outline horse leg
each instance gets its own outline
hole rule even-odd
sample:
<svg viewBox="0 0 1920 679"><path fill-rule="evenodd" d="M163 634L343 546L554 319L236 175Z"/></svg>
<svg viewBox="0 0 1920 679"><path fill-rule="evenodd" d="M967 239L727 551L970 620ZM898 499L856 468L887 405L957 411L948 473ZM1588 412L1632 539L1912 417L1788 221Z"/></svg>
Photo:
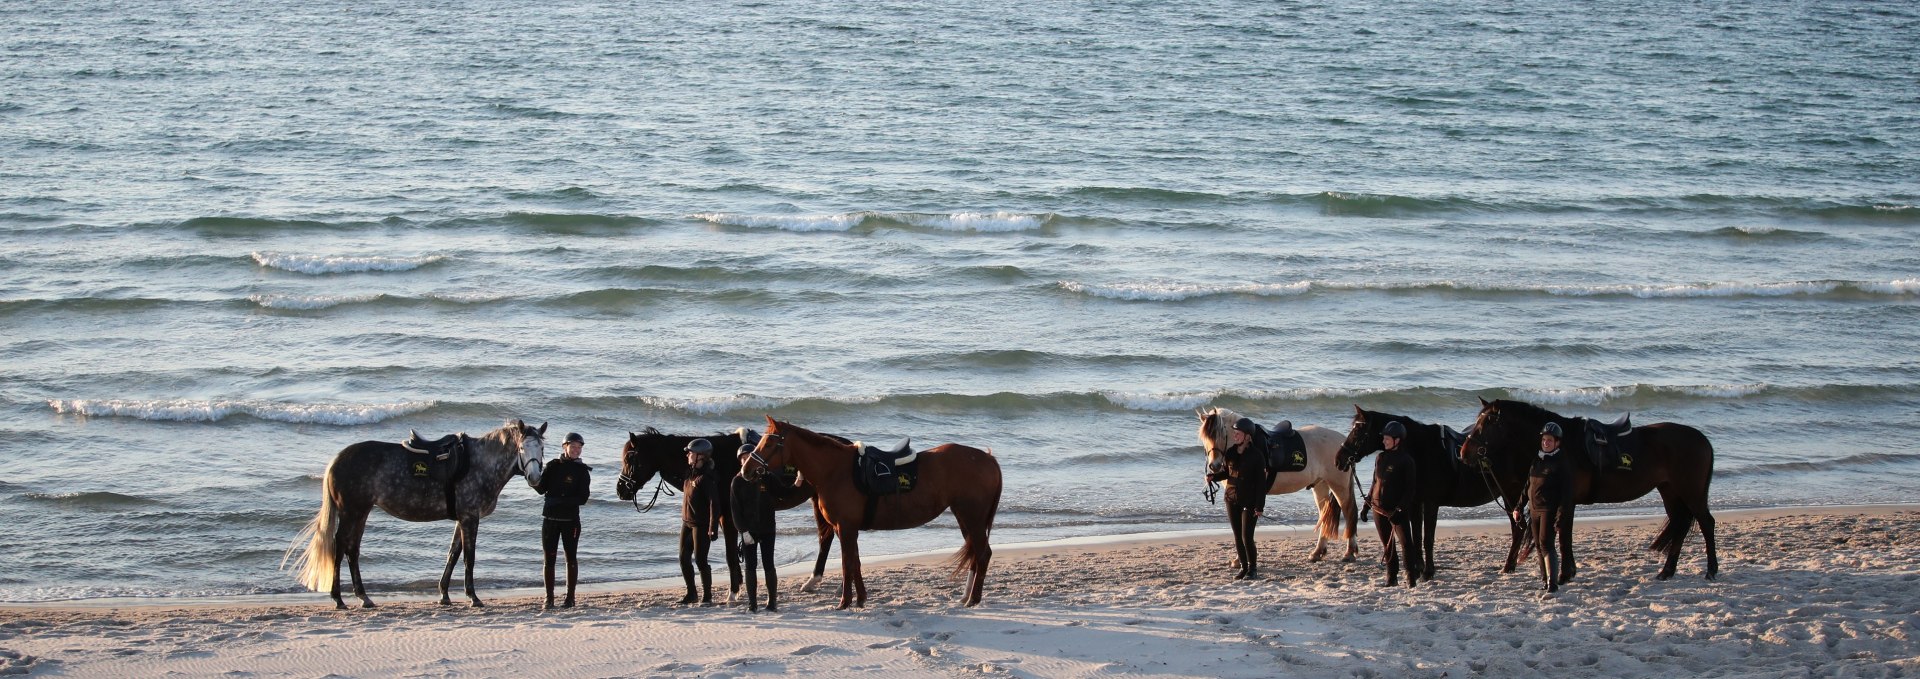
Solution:
<svg viewBox="0 0 1920 679"><path fill-rule="evenodd" d="M440 605L450 605L451 601L449 595L452 573L462 554L464 527L457 521L454 533L449 549L447 560L439 586L439 591L441 595Z"/></svg>
<svg viewBox="0 0 1920 679"><path fill-rule="evenodd" d="M1711 580L1717 577L1718 563L1714 532L1715 520L1709 512L1704 497L1697 503L1689 503L1691 509L1697 520L1703 536L1707 558L1707 564L1705 578Z"/></svg>
<svg viewBox="0 0 1920 679"><path fill-rule="evenodd" d="M821 512L819 504L814 502L814 515L819 544L813 576L799 589L803 592L813 592L822 581L834 538L834 531Z"/></svg>
<svg viewBox="0 0 1920 679"><path fill-rule="evenodd" d="M465 539L464 543L465 577L465 591L473 607L480 607L484 605L477 595L474 578L475 558L477 537L478 517L463 520Z"/></svg>
<svg viewBox="0 0 1920 679"><path fill-rule="evenodd" d="M1675 573L1681 545L1692 524L1691 515L1682 501L1666 492L1667 488L1661 488L1661 495L1668 517L1653 545L1653 550L1665 553L1664 564L1656 576L1657 581L1671 578Z"/></svg>
<svg viewBox="0 0 1920 679"><path fill-rule="evenodd" d="M1560 575L1558 582L1563 584L1572 580L1577 571L1574 559L1572 533L1574 518L1574 504L1569 501L1556 510L1556 526L1549 527L1558 531L1559 552L1558 550Z"/></svg>
<svg viewBox="0 0 1920 679"><path fill-rule="evenodd" d="M1317 483L1310 488L1314 497L1318 515L1315 527L1316 538L1315 544L1308 557L1308 562L1317 562L1324 558L1327 550L1328 528L1330 524L1337 532L1337 517L1338 505L1334 501L1329 491L1323 488L1323 484Z"/></svg>
<svg viewBox="0 0 1920 679"><path fill-rule="evenodd" d="M1426 505L1424 515L1424 524L1421 528L1419 537L1423 542L1424 548L1422 554L1423 569L1422 578L1429 582L1433 581L1435 572L1434 545L1439 509L1438 503Z"/></svg>
<svg viewBox="0 0 1920 679"><path fill-rule="evenodd" d="M729 594L727 602L732 603L736 601L740 592L742 583L742 552L739 548L738 539L740 532L732 517L722 517L722 534L725 540L724 547L726 561L729 571ZM749 562L746 567L751 569L752 549L744 556Z"/></svg>
<svg viewBox="0 0 1920 679"><path fill-rule="evenodd" d="M842 553L842 568L841 599L839 609L844 610L854 605L854 590L860 567L858 558L857 529L851 530L844 527L838 530Z"/></svg>
<svg viewBox="0 0 1920 679"><path fill-rule="evenodd" d="M361 599L363 608L372 608L376 606L366 593L361 576L359 565L360 550L367 520L367 513L362 512L355 516L346 516L344 524L341 528L345 538L342 542L351 576L354 595ZM336 584L334 592L336 603L340 603L337 584L338 577L336 569Z"/></svg>
<svg viewBox="0 0 1920 679"><path fill-rule="evenodd" d="M1503 574L1512 573L1516 568L1519 561L1522 557L1522 551L1525 546L1529 532L1525 526L1526 516L1508 516L1511 535L1511 542L1505 563L1501 570ZM1516 512L1520 512L1520 507L1510 501L1507 506L1512 508Z"/></svg>
<svg viewBox="0 0 1920 679"><path fill-rule="evenodd" d="M1357 542L1360 498L1356 495L1354 485L1350 482L1347 486L1335 489L1335 493L1340 503L1345 522L1345 528L1344 535L1347 542L1347 549L1342 558L1342 562L1352 562L1356 560L1359 552Z"/></svg>

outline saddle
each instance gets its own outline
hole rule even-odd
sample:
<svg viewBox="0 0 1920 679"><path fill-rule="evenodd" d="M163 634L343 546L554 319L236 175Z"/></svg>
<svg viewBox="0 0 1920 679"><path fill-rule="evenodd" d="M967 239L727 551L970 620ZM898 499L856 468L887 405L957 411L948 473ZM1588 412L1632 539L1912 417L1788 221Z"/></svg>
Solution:
<svg viewBox="0 0 1920 679"><path fill-rule="evenodd" d="M457 520L456 486L470 470L469 439L463 434L450 434L433 441L427 441L414 430L410 430L409 435L400 445L414 455L408 461L408 467L412 477L428 481L443 488L446 502L448 517Z"/></svg>
<svg viewBox="0 0 1920 679"><path fill-rule="evenodd" d="M1621 416L1610 424L1587 418L1580 418L1583 425L1583 438L1591 460L1598 470L1632 471L1638 455L1642 451L1641 438L1632 436L1630 413Z"/></svg>
<svg viewBox="0 0 1920 679"><path fill-rule="evenodd" d="M1290 420L1282 420L1270 429L1266 430L1268 464L1270 473L1289 472L1296 472L1304 470L1308 461L1305 441L1303 436L1293 428Z"/></svg>
<svg viewBox="0 0 1920 679"><path fill-rule="evenodd" d="M1440 425L1440 444L1446 457L1450 462L1457 472L1464 464L1460 459L1459 453L1465 443L1465 439L1475 431L1475 425L1469 425L1464 431L1458 431L1448 426Z"/></svg>
<svg viewBox="0 0 1920 679"><path fill-rule="evenodd" d="M856 456L854 479L856 487L870 498L907 492L912 490L917 480L917 452L910 448L910 438L890 450L882 450L857 441L853 445L861 452Z"/></svg>

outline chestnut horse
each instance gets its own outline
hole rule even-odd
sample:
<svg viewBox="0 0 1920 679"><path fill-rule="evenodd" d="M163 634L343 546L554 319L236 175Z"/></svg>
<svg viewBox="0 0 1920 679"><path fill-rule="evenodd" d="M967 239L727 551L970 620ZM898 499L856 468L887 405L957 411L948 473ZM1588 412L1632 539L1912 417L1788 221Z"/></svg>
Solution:
<svg viewBox="0 0 1920 679"><path fill-rule="evenodd" d="M1498 499L1503 509L1515 507L1526 493L1528 466L1524 458L1519 466L1470 466L1457 463L1457 451L1443 439L1441 425L1422 423L1409 417L1365 410L1355 405L1356 415L1348 435L1340 449L1340 467L1348 469L1383 447L1380 432L1387 422L1398 421L1407 429L1407 436L1399 446L1414 459L1418 472L1414 493L1423 507L1421 558L1423 579L1431 582L1434 577L1434 539L1440 507L1476 507ZM1516 568L1519 553L1526 541L1525 525L1508 517L1513 539L1502 572L1511 572Z"/></svg>
<svg viewBox="0 0 1920 679"><path fill-rule="evenodd" d="M1495 468L1527 468L1537 454L1541 428L1548 422L1557 422L1566 433L1561 449L1572 454L1574 504L1620 503L1635 500L1654 490L1659 491L1668 519L1648 550L1667 554L1657 578L1665 581L1675 573L1681 547L1693 524L1698 521L1707 554L1706 579L1717 576L1718 564L1713 518L1709 512L1708 499L1714 456L1713 446L1704 434L1690 426L1665 422L1633 427L1629 435L1640 438L1643 448L1632 471L1596 470L1587 451L1584 423L1523 402L1507 400L1481 401L1482 408L1473 430L1460 451L1461 459L1474 467L1484 458ZM1575 571L1570 538L1561 540L1562 581L1570 579Z"/></svg>
<svg viewBox="0 0 1920 679"><path fill-rule="evenodd" d="M876 498L869 516L869 498L855 487L855 465L859 450L856 446L768 417L766 431L757 446L740 454L741 477L754 481L774 470L792 466L815 488L817 508L841 541L843 573L840 608L863 607L866 594L859 558L858 535L862 530L896 530L923 526L950 508L966 542L954 557L954 574L971 571L963 602L968 608L979 603L992 552L988 540L1002 490L1001 466L990 452L952 442L918 453L918 482L912 490Z"/></svg>
<svg viewBox="0 0 1920 679"><path fill-rule="evenodd" d="M621 451L622 467L615 492L622 501L636 501L637 492L657 474L674 488L683 486L689 471L684 447L695 438L706 438L713 447L716 472L723 478L730 478L739 473L737 453L745 441L754 438L752 431L743 427L730 434L715 434L707 436L668 435L650 426L639 433L631 432ZM738 539L739 527L730 510L721 518L725 539L725 553L730 575L730 601L739 595L742 582L742 566ZM768 487L779 487L783 492L768 494L767 500L775 511L790 509L813 499L813 488L803 482L796 484L786 474L786 482L770 482ZM822 578L833 541L833 533L815 507L813 511L819 538L819 548L813 576L800 590L812 592ZM748 554L746 568L752 569L752 557Z"/></svg>

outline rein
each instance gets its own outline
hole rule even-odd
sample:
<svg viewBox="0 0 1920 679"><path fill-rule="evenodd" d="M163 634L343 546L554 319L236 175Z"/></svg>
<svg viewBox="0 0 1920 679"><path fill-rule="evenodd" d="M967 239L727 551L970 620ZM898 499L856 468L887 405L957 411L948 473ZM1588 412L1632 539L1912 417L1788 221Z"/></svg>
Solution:
<svg viewBox="0 0 1920 679"><path fill-rule="evenodd" d="M644 508L639 505L637 498L637 493L629 500L637 513L646 513L651 511L655 506L663 490L669 498L677 495L671 488L667 486L664 474L657 476L655 491L650 500ZM631 477L622 475L622 481L631 482Z"/></svg>

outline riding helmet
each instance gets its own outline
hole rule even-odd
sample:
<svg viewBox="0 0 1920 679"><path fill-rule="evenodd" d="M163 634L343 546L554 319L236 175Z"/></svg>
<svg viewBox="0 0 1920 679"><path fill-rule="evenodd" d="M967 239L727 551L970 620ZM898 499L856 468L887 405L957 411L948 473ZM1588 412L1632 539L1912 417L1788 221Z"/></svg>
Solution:
<svg viewBox="0 0 1920 679"><path fill-rule="evenodd" d="M685 446L685 452L696 453L704 455L712 453L712 444L706 438L700 438L693 440Z"/></svg>
<svg viewBox="0 0 1920 679"><path fill-rule="evenodd" d="M1236 420L1233 428L1249 435L1255 434L1257 430L1257 424L1249 418L1243 417Z"/></svg>
<svg viewBox="0 0 1920 679"><path fill-rule="evenodd" d="M1405 427L1398 421L1391 421L1382 427L1381 434L1384 437L1390 437L1398 439L1403 439L1406 435Z"/></svg>
<svg viewBox="0 0 1920 679"><path fill-rule="evenodd" d="M1551 436L1557 439L1563 438L1563 431L1560 425L1554 422L1549 422L1545 424L1540 432L1540 435Z"/></svg>
<svg viewBox="0 0 1920 679"><path fill-rule="evenodd" d="M563 443L579 443L584 445L584 440L582 435L576 432L571 432L566 435Z"/></svg>

